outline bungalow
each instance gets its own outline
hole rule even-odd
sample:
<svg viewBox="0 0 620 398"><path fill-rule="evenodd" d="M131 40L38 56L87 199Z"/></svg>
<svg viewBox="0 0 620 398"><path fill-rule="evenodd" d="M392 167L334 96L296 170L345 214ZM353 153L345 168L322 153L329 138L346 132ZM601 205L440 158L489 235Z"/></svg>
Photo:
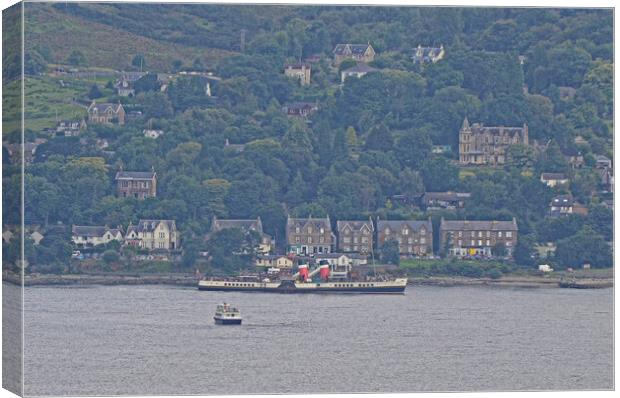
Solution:
<svg viewBox="0 0 620 398"><path fill-rule="evenodd" d="M568 184L570 180L568 178L565 174L561 173L542 173L540 180L548 186L550 187L554 187L565 184Z"/></svg>
<svg viewBox="0 0 620 398"><path fill-rule="evenodd" d="M292 116L300 117L304 118L309 116L313 113L318 110L318 106L314 103L304 102L297 102L286 105L283 110L287 115Z"/></svg>
<svg viewBox="0 0 620 398"><path fill-rule="evenodd" d="M345 70L341 71L341 83L344 83L348 77L353 77L360 78L370 73L376 72L378 70L365 64L359 64Z"/></svg>
<svg viewBox="0 0 620 398"><path fill-rule="evenodd" d="M422 197L422 203L426 210L430 210L447 209L452 210L464 208L466 200L467 200L471 197L471 193L459 192L453 192L449 191L447 192L426 192Z"/></svg>
<svg viewBox="0 0 620 398"><path fill-rule="evenodd" d="M55 131L56 135L61 136L78 136L82 130L83 130L87 127L84 118L80 120L62 120L57 123Z"/></svg>
<svg viewBox="0 0 620 398"><path fill-rule="evenodd" d="M102 244L106 244L112 241L122 242L123 240L122 230L118 228L110 228L107 226L86 226L72 225L72 242L78 246L96 246Z"/></svg>
<svg viewBox="0 0 620 398"><path fill-rule="evenodd" d="M363 266L368 264L368 259L367 255L360 254L354 253L324 253L316 255L315 259L317 263L324 262L335 268L344 267L359 266Z"/></svg>
<svg viewBox="0 0 620 398"><path fill-rule="evenodd" d="M254 266L259 267L274 268L283 269L292 269L294 263L292 259L286 256L282 255L258 255Z"/></svg>
<svg viewBox="0 0 620 398"><path fill-rule="evenodd" d="M143 135L148 138L152 138L154 139L159 137L163 135L164 134L163 130L144 129L143 131Z"/></svg>

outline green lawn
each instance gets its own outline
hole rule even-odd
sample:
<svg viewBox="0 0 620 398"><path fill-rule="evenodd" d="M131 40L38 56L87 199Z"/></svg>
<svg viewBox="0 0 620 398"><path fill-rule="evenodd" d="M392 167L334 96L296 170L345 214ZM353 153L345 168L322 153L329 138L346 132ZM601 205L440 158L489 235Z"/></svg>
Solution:
<svg viewBox="0 0 620 398"><path fill-rule="evenodd" d="M111 96L115 93L111 90L103 88L109 79L75 79L44 76L26 78L25 91L25 128L34 131L39 131L47 127L54 127L57 119L86 118L86 109L72 102L73 98L85 97L91 86L96 82L105 96L99 100L104 102L107 96ZM5 114L3 120L3 131L8 132L18 129L20 116L18 111L19 101L19 81L13 81L4 88L3 106Z"/></svg>

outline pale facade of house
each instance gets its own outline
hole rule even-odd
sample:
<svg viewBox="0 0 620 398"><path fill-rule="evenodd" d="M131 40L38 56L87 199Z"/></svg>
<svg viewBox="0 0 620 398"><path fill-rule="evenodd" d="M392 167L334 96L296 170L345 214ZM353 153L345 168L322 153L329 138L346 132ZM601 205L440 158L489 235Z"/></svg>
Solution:
<svg viewBox="0 0 620 398"><path fill-rule="evenodd" d="M138 224L128 226L125 241L126 244L144 249L153 250L178 250L180 247L180 234L176 227L175 220L140 220Z"/></svg>
<svg viewBox="0 0 620 398"><path fill-rule="evenodd" d="M108 243L114 241L123 242L123 236L122 231L118 228L110 228L106 226L86 226L72 225L72 242L78 246L95 246Z"/></svg>

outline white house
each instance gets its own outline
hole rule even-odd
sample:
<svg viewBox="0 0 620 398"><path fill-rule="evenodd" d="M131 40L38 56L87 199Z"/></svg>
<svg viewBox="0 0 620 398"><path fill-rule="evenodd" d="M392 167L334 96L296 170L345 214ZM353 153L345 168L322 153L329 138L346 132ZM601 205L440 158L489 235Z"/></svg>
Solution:
<svg viewBox="0 0 620 398"><path fill-rule="evenodd" d="M114 240L122 242L123 238L121 230L116 228L112 229L105 226L84 226L72 225L72 242L77 245L82 246L94 246L102 244L106 244Z"/></svg>

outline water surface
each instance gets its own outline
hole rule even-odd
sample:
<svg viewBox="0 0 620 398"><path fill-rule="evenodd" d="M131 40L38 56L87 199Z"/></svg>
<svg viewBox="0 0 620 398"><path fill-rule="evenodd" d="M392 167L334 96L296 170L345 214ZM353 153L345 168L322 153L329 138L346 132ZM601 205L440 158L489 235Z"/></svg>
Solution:
<svg viewBox="0 0 620 398"><path fill-rule="evenodd" d="M337 392L382 392L613 389L613 290L529 289L477 287L408 287L406 295L294 295L224 292L202 292L195 289L163 286L98 286L89 287L29 287L25 294L25 391L27 395L198 394ZM212 318L216 305L224 300L239 307L244 317L243 326L216 326Z"/></svg>

